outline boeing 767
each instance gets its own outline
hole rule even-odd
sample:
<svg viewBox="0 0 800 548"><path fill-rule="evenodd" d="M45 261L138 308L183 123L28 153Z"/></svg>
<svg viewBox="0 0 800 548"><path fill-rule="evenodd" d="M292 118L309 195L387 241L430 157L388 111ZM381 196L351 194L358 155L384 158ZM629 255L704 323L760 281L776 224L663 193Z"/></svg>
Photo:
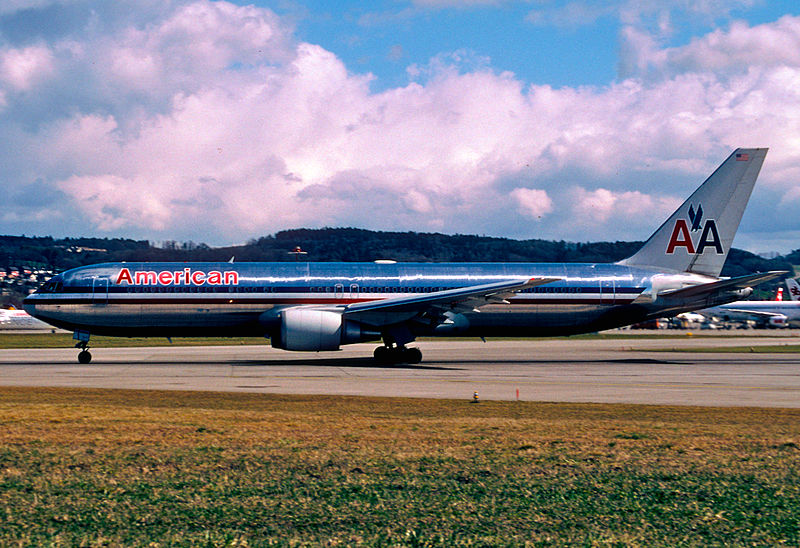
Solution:
<svg viewBox="0 0 800 548"><path fill-rule="evenodd" d="M634 256L609 264L529 263L325 263L305 262L269 263L111 263L77 268L57 275L23 301L28 313L57 327L74 331L81 364L92 360L88 350L90 335L173 337L178 336L269 336L274 347L296 351L329 351L354 342L383 341L373 354L379 363L418 363L423 358L419 349L407 346L419 336L462 336L466 337L567 335L603 330L734 301L750 295L751 286L783 274L772 271L730 279L718 278L766 154L766 148L737 149L649 238Z"/></svg>

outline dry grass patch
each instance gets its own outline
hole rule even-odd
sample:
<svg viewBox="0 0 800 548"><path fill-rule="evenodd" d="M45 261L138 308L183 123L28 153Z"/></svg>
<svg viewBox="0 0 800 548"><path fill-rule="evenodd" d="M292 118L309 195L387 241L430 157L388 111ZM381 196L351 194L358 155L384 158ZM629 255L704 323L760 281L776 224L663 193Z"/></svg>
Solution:
<svg viewBox="0 0 800 548"><path fill-rule="evenodd" d="M75 389L0 388L0 545L169 545L364 544L385 546L424 545L554 545L798 544L800 507L800 410L722 409L649 406L483 402L477 406L461 401Z"/></svg>

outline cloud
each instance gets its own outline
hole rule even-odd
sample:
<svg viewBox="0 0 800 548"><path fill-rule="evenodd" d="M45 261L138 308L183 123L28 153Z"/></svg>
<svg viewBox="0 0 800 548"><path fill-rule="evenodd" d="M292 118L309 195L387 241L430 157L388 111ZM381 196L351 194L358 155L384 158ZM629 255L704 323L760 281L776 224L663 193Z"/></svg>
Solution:
<svg viewBox="0 0 800 548"><path fill-rule="evenodd" d="M540 218L549 213L553 210L553 203L545 190L537 189L518 188L513 190L510 194L517 202L522 213L527 216L535 219Z"/></svg>
<svg viewBox="0 0 800 548"><path fill-rule="evenodd" d="M624 219L650 217L657 219L665 218L680 205L681 201L663 197L650 195L637 191L615 192L602 188L591 191L579 187L572 190L573 202L573 214L592 223L601 226L609 221Z"/></svg>
<svg viewBox="0 0 800 548"><path fill-rule="evenodd" d="M585 0L576 0L565 2L541 2L527 14L525 20L535 25L552 25L559 27L573 29L593 24L600 19L613 17L624 25L655 32L660 36L667 36L674 31L673 19L678 18L687 25L696 25L698 19L710 23L717 20L727 19L734 10L752 7L759 0L703 0L699 1L679 0L614 0L603 2L596 2Z"/></svg>
<svg viewBox="0 0 800 548"><path fill-rule="evenodd" d="M0 82L13 91L26 91L52 74L54 62L52 52L45 46L32 46L20 49L9 48L0 51Z"/></svg>
<svg viewBox="0 0 800 548"><path fill-rule="evenodd" d="M622 33L622 47L621 72L623 76L655 76L667 78L686 73L713 73L717 75L736 74L758 67L767 68L787 66L800 67L800 18L787 15L775 22L751 27L741 21L734 21L727 30L718 29L684 46L660 49L656 37L634 27L626 27Z"/></svg>
<svg viewBox="0 0 800 548"><path fill-rule="evenodd" d="M600 3L575 1L551 6L542 6L530 11L525 18L527 22L538 26L549 25L554 25L558 27L575 28L593 24L600 18L618 13L619 7L612 2L604 2Z"/></svg>
<svg viewBox="0 0 800 548"><path fill-rule="evenodd" d="M292 26L268 9L201 0L173 3L157 12L134 13L130 24L101 25L83 21L88 33L60 31L55 38L28 45L7 44L0 55L13 69L0 71L0 164L6 167L0 186L50 189L8 205L0 221L2 231L17 232L19 219L30 219L25 230L48 233L58 228L157 239L190 239L221 245L296 226L344 225L380 229L482 233L518 237L643 239L737 146L772 146L758 192L769 192L773 202L795 203L800 149L800 66L788 52L778 62L757 57L791 42L799 17L754 27L738 26L703 37L680 48L659 48L657 39L628 31L626 42L630 76L604 87L561 87L529 85L510 73L493 71L490 60L465 51L436 56L426 67L414 67L408 85L372 92L373 75L353 73L331 50L295 39ZM53 210L53 199L60 201L57 223L47 224ZM755 220L754 229L769 223Z"/></svg>

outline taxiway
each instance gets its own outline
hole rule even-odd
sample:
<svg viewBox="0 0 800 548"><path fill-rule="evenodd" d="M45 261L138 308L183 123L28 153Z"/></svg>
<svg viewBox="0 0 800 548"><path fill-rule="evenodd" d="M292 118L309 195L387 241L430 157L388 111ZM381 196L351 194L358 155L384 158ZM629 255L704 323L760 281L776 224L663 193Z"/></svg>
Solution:
<svg viewBox="0 0 800 548"><path fill-rule="evenodd" d="M77 387L229 391L299 394L321 394L469 399L477 391L481 400L515 400L565 402L592 402L716 406L800 407L800 354L725 353L725 347L798 343L795 337L753 337L687 338L675 339L575 340L497 341L437 341L420 343L425 359L416 366L376 367L370 356L374 345L351 345L341 351L315 354L285 352L265 346L93 348L94 360L90 365L77 365L73 349L0 350L0 386ZM693 348L717 347L718 353L693 353Z"/></svg>

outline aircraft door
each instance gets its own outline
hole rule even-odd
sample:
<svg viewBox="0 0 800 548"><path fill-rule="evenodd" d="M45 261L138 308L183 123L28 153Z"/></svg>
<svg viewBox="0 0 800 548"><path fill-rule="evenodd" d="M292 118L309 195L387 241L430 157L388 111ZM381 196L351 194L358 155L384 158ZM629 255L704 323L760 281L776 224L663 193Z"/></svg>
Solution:
<svg viewBox="0 0 800 548"><path fill-rule="evenodd" d="M359 295L359 285L357 284L351 284L350 287L350 298L353 299L357 299Z"/></svg>
<svg viewBox="0 0 800 548"><path fill-rule="evenodd" d="M334 298L337 299L342 299L344 294L344 288L343 284L339 283L336 283L334 287Z"/></svg>
<svg viewBox="0 0 800 548"><path fill-rule="evenodd" d="M615 301L615 284L613 279L611 280L600 280L600 300L602 304L613 304Z"/></svg>
<svg viewBox="0 0 800 548"><path fill-rule="evenodd" d="M93 283L92 300L93 304L104 305L108 304L108 298L109 284L107 278L93 278Z"/></svg>

